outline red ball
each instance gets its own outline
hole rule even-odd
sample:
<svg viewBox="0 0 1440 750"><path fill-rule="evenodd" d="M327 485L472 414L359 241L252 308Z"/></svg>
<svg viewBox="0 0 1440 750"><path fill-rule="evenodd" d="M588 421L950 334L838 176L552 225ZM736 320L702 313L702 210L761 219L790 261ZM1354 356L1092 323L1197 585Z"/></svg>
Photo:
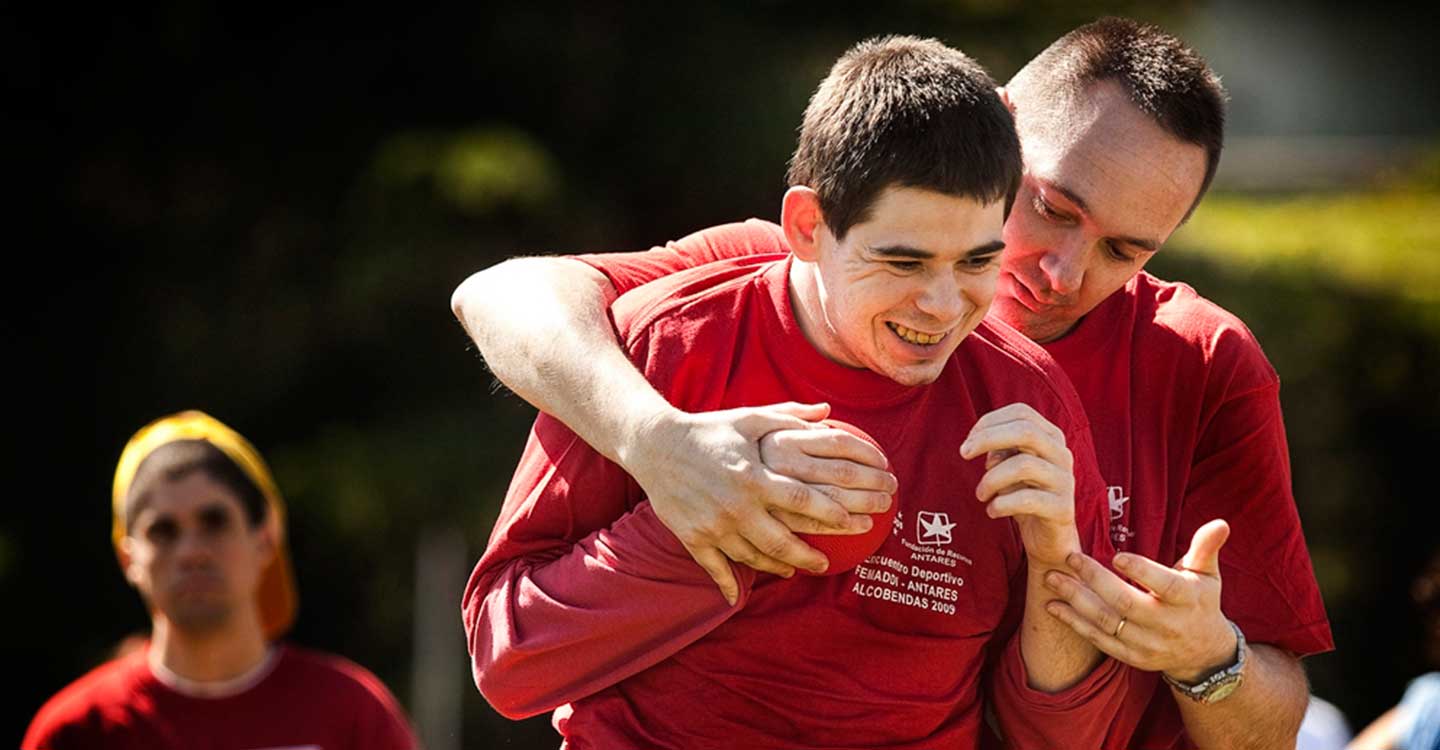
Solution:
<svg viewBox="0 0 1440 750"><path fill-rule="evenodd" d="M871 514L873 523L868 531L860 534L840 535L798 533L798 537L827 557L829 565L825 572L818 574L802 569L801 574L827 576L840 574L851 570L877 551L891 532L892 523L898 509L898 495L894 495L887 511ZM880 445L870 436L855 426L836 419L826 419L825 424L845 431L869 443L884 452Z"/></svg>

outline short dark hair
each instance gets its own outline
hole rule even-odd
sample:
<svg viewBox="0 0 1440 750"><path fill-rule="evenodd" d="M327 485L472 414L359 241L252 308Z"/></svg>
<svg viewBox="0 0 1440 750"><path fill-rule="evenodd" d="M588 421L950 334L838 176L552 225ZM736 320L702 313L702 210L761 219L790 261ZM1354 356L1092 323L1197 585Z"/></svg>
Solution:
<svg viewBox="0 0 1440 750"><path fill-rule="evenodd" d="M814 94L806 108L787 182L815 189L826 226L840 240L850 227L865 220L879 193L891 186L921 188L990 203L1004 198L1007 215L1019 183L1021 168L1020 145L1013 119L996 92L994 82L980 65L964 54L937 41L906 36L889 36L861 42L841 56Z"/></svg>
<svg viewBox="0 0 1440 750"><path fill-rule="evenodd" d="M1048 100L1081 95L1093 83L1112 80L1122 87L1133 104L1175 138L1203 148L1206 153L1206 169L1200 189L1186 216L1193 212L1213 180L1223 148L1227 96L1220 79L1199 53L1159 27L1124 18L1105 17L1069 32L1040 53L1016 75L1011 85L1025 85L1033 95Z"/></svg>
<svg viewBox="0 0 1440 750"><path fill-rule="evenodd" d="M196 471L200 471L235 494L252 528L259 526L266 518L268 505L261 491L249 478L224 452L205 440L189 439L166 443L149 454L137 468L126 499L126 527L131 527L142 500L158 483L177 481Z"/></svg>

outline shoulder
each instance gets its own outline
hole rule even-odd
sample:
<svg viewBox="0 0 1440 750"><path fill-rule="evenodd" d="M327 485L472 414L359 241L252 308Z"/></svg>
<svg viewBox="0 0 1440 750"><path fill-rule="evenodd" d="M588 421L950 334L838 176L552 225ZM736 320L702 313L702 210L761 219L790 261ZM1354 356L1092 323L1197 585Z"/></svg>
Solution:
<svg viewBox="0 0 1440 750"><path fill-rule="evenodd" d="M1227 345L1246 345L1259 349L1254 336L1239 317L1199 294L1194 288L1185 283L1164 281L1142 271L1127 286L1123 292L1134 298L1137 312L1146 313L1155 326L1166 331L1187 344L1198 348L1211 349Z"/></svg>
<svg viewBox="0 0 1440 750"><path fill-rule="evenodd" d="M713 259L718 259L757 254L781 254L789 252L789 247L782 228L773 222L752 218L745 221L722 224L696 232L671 244L681 249L690 248L694 251L703 251L704 256Z"/></svg>
<svg viewBox="0 0 1440 750"><path fill-rule="evenodd" d="M971 356L982 362L1007 364L1028 375L1033 382L1060 380L1063 384L1068 381L1061 367L1042 347L993 315L984 319L961 346Z"/></svg>
<svg viewBox="0 0 1440 750"><path fill-rule="evenodd" d="M626 292L644 284L680 271L723 259L768 254L783 254L788 252L788 246L780 227L770 222L751 219L746 221L710 227L643 252L604 253L575 256L577 260L586 263L606 276L617 291Z"/></svg>
<svg viewBox="0 0 1440 750"><path fill-rule="evenodd" d="M47 701L39 710L31 722L23 744L25 748L39 747L69 731L83 731L88 727L100 732L109 722L108 717L124 710L126 705L137 696L136 682L141 676L144 665L144 649L136 653L112 660L97 667L68 685Z"/></svg>
<svg viewBox="0 0 1440 750"><path fill-rule="evenodd" d="M417 745L406 713L394 696L379 678L361 665L335 654L287 645L283 646L282 661L270 679L285 686L286 692L293 692L298 700L314 700L316 696L324 696L327 712L334 720L350 724L360 739L359 748L411 748Z"/></svg>
<svg viewBox="0 0 1440 750"><path fill-rule="evenodd" d="M958 349L956 363L963 368L972 392L979 391L985 402L977 401L976 408L982 412L1018 401L1029 403L1053 420L1065 420L1073 429L1088 428L1088 421L1077 393L1061 366L1040 346L994 316L986 317Z"/></svg>
<svg viewBox="0 0 1440 750"><path fill-rule="evenodd" d="M1144 349L1186 362L1226 381L1238 379L1232 386L1261 387L1278 383L1278 377L1254 334L1239 317L1203 296L1187 284L1164 281L1142 271L1121 293L1132 296L1137 316L1137 335L1145 336Z"/></svg>
<svg viewBox="0 0 1440 750"><path fill-rule="evenodd" d="M394 699L382 681L366 668L337 654L303 648L288 644L283 646L282 660L274 675L288 681L303 682L332 691L337 691L352 698L392 703Z"/></svg>
<svg viewBox="0 0 1440 750"><path fill-rule="evenodd" d="M661 322L679 318L691 324L726 320L749 300L755 284L774 260L773 256L749 256L722 260L676 273L649 283L624 294L613 303L611 310L618 332L627 343Z"/></svg>

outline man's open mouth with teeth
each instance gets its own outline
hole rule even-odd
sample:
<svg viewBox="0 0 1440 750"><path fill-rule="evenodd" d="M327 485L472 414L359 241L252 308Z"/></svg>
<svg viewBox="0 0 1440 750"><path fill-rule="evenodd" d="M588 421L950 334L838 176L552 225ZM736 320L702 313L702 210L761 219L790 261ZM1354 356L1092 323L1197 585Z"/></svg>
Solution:
<svg viewBox="0 0 1440 750"><path fill-rule="evenodd" d="M929 346L937 344L946 338L948 332L936 334L928 334L916 331L894 322L887 321L886 325L901 338L909 343L924 346Z"/></svg>

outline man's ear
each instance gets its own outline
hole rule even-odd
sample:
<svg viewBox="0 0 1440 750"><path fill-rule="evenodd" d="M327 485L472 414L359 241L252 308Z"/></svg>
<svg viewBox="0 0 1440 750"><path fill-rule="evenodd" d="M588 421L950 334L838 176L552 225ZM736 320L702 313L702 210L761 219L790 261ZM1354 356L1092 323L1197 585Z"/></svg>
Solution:
<svg viewBox="0 0 1440 750"><path fill-rule="evenodd" d="M815 262L819 256L820 233L826 231L817 193L811 188L797 185L788 189L784 196L781 214L781 226L791 250L800 261Z"/></svg>
<svg viewBox="0 0 1440 750"><path fill-rule="evenodd" d="M267 522L259 525L255 533L254 541L258 548L263 567L269 565L274 559L278 550L277 537L278 531L272 523Z"/></svg>
<svg viewBox="0 0 1440 750"><path fill-rule="evenodd" d="M127 535L122 537L115 549L118 562L127 581L133 586L138 586L140 572L138 567L134 563L133 546L135 542L133 538Z"/></svg>
<svg viewBox="0 0 1440 750"><path fill-rule="evenodd" d="M997 86L996 92L1002 102L1013 117L1015 113L1016 109L1015 103L1010 96L1009 91L1003 86Z"/></svg>

